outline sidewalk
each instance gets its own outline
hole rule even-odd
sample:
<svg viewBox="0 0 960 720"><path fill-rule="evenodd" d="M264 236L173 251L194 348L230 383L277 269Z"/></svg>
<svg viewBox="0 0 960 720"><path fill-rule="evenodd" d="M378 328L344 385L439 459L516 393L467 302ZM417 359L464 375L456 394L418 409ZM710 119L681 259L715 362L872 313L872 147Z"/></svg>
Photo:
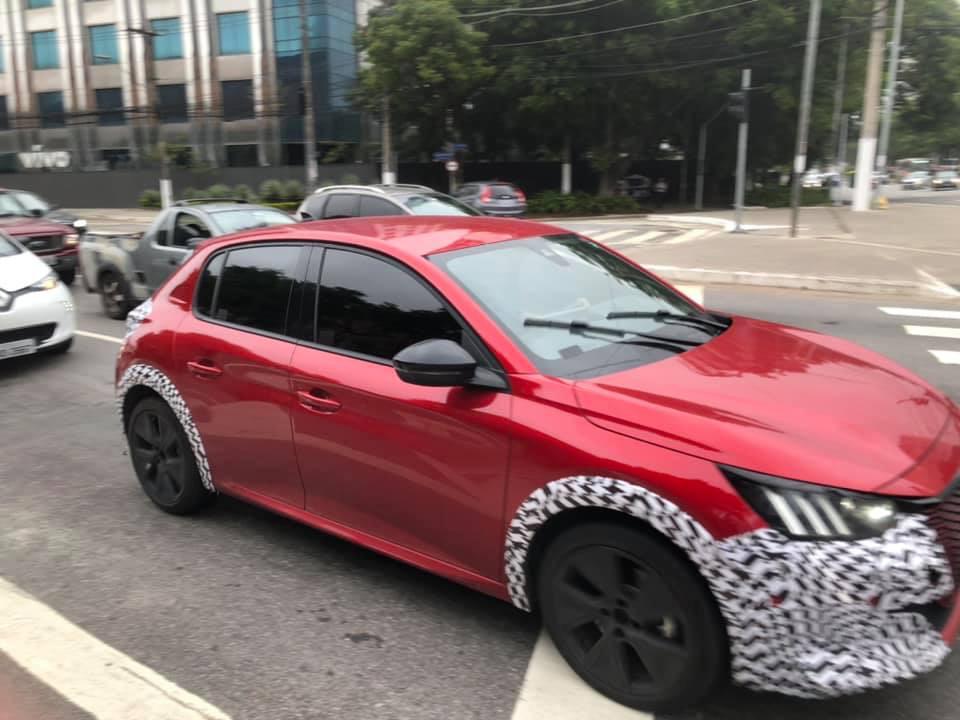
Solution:
<svg viewBox="0 0 960 720"><path fill-rule="evenodd" d="M882 294L917 294L944 299L960 296L960 205L918 206L892 205L890 209L855 214L848 208L813 207L801 209L797 238L789 237L790 209L745 210L743 224L746 233L732 233L734 212L692 213L672 216L679 221L711 223L727 231L697 241L675 245L640 244L630 249L630 255L664 277L677 282L736 284Z"/></svg>

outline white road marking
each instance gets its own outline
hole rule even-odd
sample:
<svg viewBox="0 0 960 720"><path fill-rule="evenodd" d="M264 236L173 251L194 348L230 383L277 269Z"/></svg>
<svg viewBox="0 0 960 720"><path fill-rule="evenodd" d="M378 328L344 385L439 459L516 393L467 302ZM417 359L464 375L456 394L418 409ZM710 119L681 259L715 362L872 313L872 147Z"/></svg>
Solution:
<svg viewBox="0 0 960 720"><path fill-rule="evenodd" d="M700 285L675 285L676 289L698 304L702 306L704 302L704 286Z"/></svg>
<svg viewBox="0 0 960 720"><path fill-rule="evenodd" d="M513 720L654 720L652 715L627 708L601 695L592 689L572 671L560 655L546 633L542 632L535 646L512 716Z"/></svg>
<svg viewBox="0 0 960 720"><path fill-rule="evenodd" d="M928 350L941 364L956 365L960 365L960 351L932 350Z"/></svg>
<svg viewBox="0 0 960 720"><path fill-rule="evenodd" d="M667 234L665 231L649 231L640 235L634 236L617 241L612 244L619 245L629 245L638 244L652 240Z"/></svg>
<svg viewBox="0 0 960 720"><path fill-rule="evenodd" d="M184 690L138 662L105 644L11 583L0 577L0 650L25 670L60 694L64 698L99 720L230 720L228 715L202 699Z"/></svg>
<svg viewBox="0 0 960 720"><path fill-rule="evenodd" d="M674 238L667 240L663 244L668 245L685 243L707 235L714 231L712 229L704 228L695 228L697 229L692 229Z"/></svg>
<svg viewBox="0 0 960 720"><path fill-rule="evenodd" d="M917 336L936 337L943 338L960 339L960 328L937 326L927 326L905 325L903 327L907 334Z"/></svg>
<svg viewBox="0 0 960 720"><path fill-rule="evenodd" d="M930 273L916 267L916 272L928 282L928 288L937 293L952 298L960 297L960 291L948 284L940 280Z"/></svg>
<svg viewBox="0 0 960 720"><path fill-rule="evenodd" d="M592 239L601 242L608 242L614 238L634 232L636 230L628 228L628 229L613 230L600 233L592 236Z"/></svg>
<svg viewBox="0 0 960 720"><path fill-rule="evenodd" d="M77 330L76 329L75 334L81 336L108 342L119 344L123 344L124 340L121 338L87 331Z"/></svg>
<svg viewBox="0 0 960 720"><path fill-rule="evenodd" d="M960 320L960 311L952 310L932 309L899 307L878 307L880 311L890 315L904 317L920 317L951 320Z"/></svg>

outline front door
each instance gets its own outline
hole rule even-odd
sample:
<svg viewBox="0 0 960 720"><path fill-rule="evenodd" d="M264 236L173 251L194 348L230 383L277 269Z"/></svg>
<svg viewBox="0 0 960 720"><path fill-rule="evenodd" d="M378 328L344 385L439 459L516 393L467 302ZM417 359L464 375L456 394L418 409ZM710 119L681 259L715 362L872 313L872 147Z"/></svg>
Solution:
<svg viewBox="0 0 960 720"><path fill-rule="evenodd" d="M198 215L189 211L180 211L172 214L172 219L162 227L158 228L151 243L149 264L145 270L148 290L151 293L164 282L192 251L189 242L211 237L211 232L205 221Z"/></svg>
<svg viewBox="0 0 960 720"><path fill-rule="evenodd" d="M190 410L204 443L215 485L224 490L242 489L301 508L305 500L294 451L291 426L292 396L290 390L289 365L296 341L288 335L288 315L305 250L299 246L262 244L226 250L213 256L205 266L196 292L195 309L179 326L175 345L176 383Z"/></svg>
<svg viewBox="0 0 960 720"><path fill-rule="evenodd" d="M389 360L406 346L430 338L448 338L461 343L477 356L484 356L477 342L419 277L380 256L338 249L324 251L317 306L315 342L298 345L291 361L292 383L297 402L293 410L294 435L309 510L337 522L492 578L501 571L502 510L509 450L508 424L512 398L508 393L476 388L419 387L400 381Z"/></svg>

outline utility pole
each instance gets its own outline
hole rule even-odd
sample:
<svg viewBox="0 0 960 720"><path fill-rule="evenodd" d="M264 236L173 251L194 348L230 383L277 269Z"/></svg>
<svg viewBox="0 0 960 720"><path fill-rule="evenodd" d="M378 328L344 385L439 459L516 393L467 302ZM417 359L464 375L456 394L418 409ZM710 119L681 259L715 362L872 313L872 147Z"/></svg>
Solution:
<svg viewBox="0 0 960 720"><path fill-rule="evenodd" d="M749 117L748 102L751 79L751 69L743 69L741 83L741 93L743 101L743 110L738 130L738 139L735 196L735 227L734 232L742 232L742 217L745 198L745 184L747 149Z"/></svg>
<svg viewBox="0 0 960 720"><path fill-rule="evenodd" d="M310 51L308 0L300 0L301 29L302 71L302 90L304 102L304 147L306 178L306 190L308 194L316 188L318 175L316 156L315 123L315 117L313 95L312 70Z"/></svg>
<svg viewBox="0 0 960 720"><path fill-rule="evenodd" d="M900 50L905 0L896 0L895 17L888 69L886 94L884 98L883 116L881 122L880 142L876 164L876 169L885 172L888 164L888 153L896 88Z"/></svg>
<svg viewBox="0 0 960 720"><path fill-rule="evenodd" d="M392 169L392 134L389 96L385 95L383 99L383 105L381 125L381 131L382 135L381 146L382 159L381 168L381 182L386 185L391 185L396 183L396 174Z"/></svg>
<svg viewBox="0 0 960 720"><path fill-rule="evenodd" d="M821 9L821 0L811 0L809 15L798 124L793 180L791 195L791 221L790 236L796 238L802 185L802 176L806 169L809 125L814 77L815 73Z"/></svg>
<svg viewBox="0 0 960 720"><path fill-rule="evenodd" d="M845 23L840 46L837 70L837 77L834 90L834 108L831 126L831 152L833 156L833 171L838 173L838 157L837 153L840 127L844 101L847 59L848 51L848 27Z"/></svg>
<svg viewBox="0 0 960 720"><path fill-rule="evenodd" d="M853 211L861 212L869 210L872 190L872 177L877 146L878 107L881 82L885 34L886 9L888 0L874 0L873 23L869 53L864 95L863 117L861 134L858 142L855 183L852 206Z"/></svg>
<svg viewBox="0 0 960 720"><path fill-rule="evenodd" d="M156 145L160 163L160 183L161 207L165 209L173 204L173 190L170 175L169 160L165 141L162 136L161 127L159 95L155 78L154 39L158 33L142 28L128 28L128 32L140 35L144 38L144 46L147 89L146 94L151 98L152 110L151 114L152 124L152 133L156 141Z"/></svg>
<svg viewBox="0 0 960 720"><path fill-rule="evenodd" d="M835 156L837 160L836 165L839 179L834 198L834 206L842 206L843 202L843 195L846 189L846 176L847 158L849 115L845 113L841 115L840 124L838 145L834 148Z"/></svg>

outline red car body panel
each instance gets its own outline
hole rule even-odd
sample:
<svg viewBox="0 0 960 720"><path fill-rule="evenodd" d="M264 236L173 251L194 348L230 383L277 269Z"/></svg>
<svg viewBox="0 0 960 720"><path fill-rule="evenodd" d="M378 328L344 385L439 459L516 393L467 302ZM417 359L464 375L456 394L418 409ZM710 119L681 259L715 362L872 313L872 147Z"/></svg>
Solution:
<svg viewBox="0 0 960 720"><path fill-rule="evenodd" d="M10 235L27 244L27 248L43 259L56 258L56 262L68 265L75 262L78 255L78 245L65 246L61 240L55 248L30 247L30 238L62 238L73 231L63 225L40 218L24 217L0 217L0 229Z"/></svg>

